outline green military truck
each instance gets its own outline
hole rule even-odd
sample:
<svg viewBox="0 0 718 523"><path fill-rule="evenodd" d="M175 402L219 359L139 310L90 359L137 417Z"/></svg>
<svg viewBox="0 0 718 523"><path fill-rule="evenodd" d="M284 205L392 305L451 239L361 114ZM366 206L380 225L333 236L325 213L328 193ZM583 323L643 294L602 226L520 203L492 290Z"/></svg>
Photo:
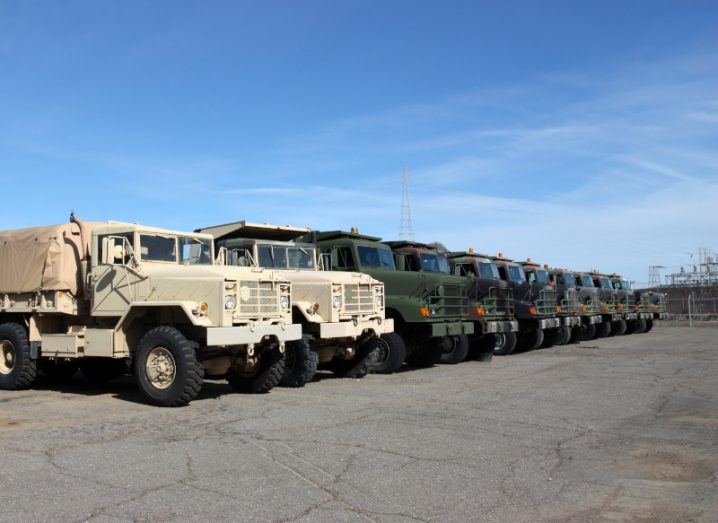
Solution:
<svg viewBox="0 0 718 523"><path fill-rule="evenodd" d="M139 389L150 403L161 406L180 406L189 403L200 392L204 376L223 377L237 390L245 392L266 392L278 383L284 370L284 343L301 338L301 326L292 324L290 282L271 271L217 265L211 236L118 222L86 223L72 216L71 223L0 232L0 389L17 389L31 386L39 369L49 376L69 376L79 369L89 380L97 382L112 380L131 368Z"/></svg>
<svg viewBox="0 0 718 523"><path fill-rule="evenodd" d="M472 248L468 251L452 252L448 254L453 275L466 277L468 281L468 294L470 299L469 318L474 322L475 330L471 344L480 359L482 354L503 354L507 346L515 346L519 325L514 316L513 293L507 282L501 280L498 269L491 261L489 256L477 253Z"/></svg>
<svg viewBox="0 0 718 523"><path fill-rule="evenodd" d="M597 324L596 333L596 338L601 338L626 333L628 327L624 316L625 305L621 302L625 294L620 292L614 288L610 275L603 274L596 270L591 270L590 275L594 285L598 292L600 306L600 310L603 320L601 324Z"/></svg>
<svg viewBox="0 0 718 523"><path fill-rule="evenodd" d="M521 262L524 273L534 295L538 310L542 310L547 314L552 315L559 320L559 326L545 330L542 347L550 347L554 345L563 345L569 342L572 330L580 324L580 320L575 316L563 310L559 303L558 293L549 276L548 265L541 265L532 261L531 259Z"/></svg>
<svg viewBox="0 0 718 523"><path fill-rule="evenodd" d="M304 335L302 339L287 344L284 375L280 383L285 386L299 387L311 380L318 368L328 369L340 377L361 378L367 373L367 357L375 350L379 335L393 332L393 320L385 319L384 300L384 284L368 275L363 273L325 271L313 243L301 242L300 238L311 235L311 229L241 221L197 230L214 236L216 249L225 250L227 265L273 269L281 277L291 282L293 293L292 298L293 322L302 326Z"/></svg>
<svg viewBox="0 0 718 523"><path fill-rule="evenodd" d="M506 282L513 292L514 314L519 326L518 336L512 340L513 345L509 345L495 352L501 354L511 354L518 348L522 350L532 350L543 346L547 333L552 336L561 325L561 321L557 316L556 292L548 286L548 272L542 268L531 271L533 275L527 276L521 264L503 256L500 252L499 256L490 258L496 266L502 280ZM532 262L526 261L529 265L533 266Z"/></svg>
<svg viewBox="0 0 718 523"><path fill-rule="evenodd" d="M396 372L405 361L415 366L429 366L439 361L444 353L456 350L456 343L466 343L466 336L474 333L474 324L467 320L468 301L463 279L448 275L443 271L411 270L409 257L398 252L396 256L397 266L392 248L379 238L360 234L355 229L350 232L340 231L313 232L312 236L320 250L329 258L327 264L337 271L364 272L384 283L386 295L386 317L393 320L395 332L382 335L372 359L372 371L382 373ZM431 264L442 265L447 262L445 257L427 253L423 257Z"/></svg>
<svg viewBox="0 0 718 523"><path fill-rule="evenodd" d="M561 268L550 268L549 277L555 286L560 307L563 313L579 318L581 324L573 328L569 343L593 339L595 335L595 325L602 322L602 318L599 312L598 294L590 277L585 276L586 280L582 283L583 275Z"/></svg>

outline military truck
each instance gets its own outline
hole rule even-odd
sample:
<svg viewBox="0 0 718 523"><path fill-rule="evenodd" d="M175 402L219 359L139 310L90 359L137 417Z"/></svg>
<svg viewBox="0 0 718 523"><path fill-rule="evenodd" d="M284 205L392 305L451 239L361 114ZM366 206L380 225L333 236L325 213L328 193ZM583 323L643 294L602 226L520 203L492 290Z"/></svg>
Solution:
<svg viewBox="0 0 718 523"><path fill-rule="evenodd" d="M330 259L327 263L336 271L364 272L384 283L386 295L386 317L393 320L395 332L382 335L376 350L371 359L371 371L381 373L396 372L405 361L414 366L430 366L439 361L444 354L463 351L463 347L456 345L467 343L466 336L474 333L474 323L467 321L468 303L463 279L446 274L448 264L445 257L430 253L424 253L424 268L433 267L437 271L421 270L410 270L408 256L398 252L396 256L397 266L392 248L377 237L362 235L355 228L351 232L339 231L314 232L313 237L317 246Z"/></svg>
<svg viewBox="0 0 718 523"><path fill-rule="evenodd" d="M596 339L618 334L624 334L627 329L626 321L623 317L626 306L621 302L625 298L625 294L614 288L610 275L603 274L594 269L590 272L590 276L596 289L598 290L600 309L603 321L596 326Z"/></svg>
<svg viewBox="0 0 718 523"><path fill-rule="evenodd" d="M588 341L600 337L606 337L611 329L612 315L605 316L606 305L601 300L600 289L595 286L592 275L584 272L574 272L574 277L579 295L583 297L584 303L592 319L590 324L584 323L584 329L581 340ZM608 325L602 325L604 322L604 318L608 318Z"/></svg>
<svg viewBox="0 0 718 523"><path fill-rule="evenodd" d="M549 277L556 289L560 307L563 313L579 318L580 324L572 329L569 341L571 343L593 339L595 335L595 325L602 322L602 318L599 313L598 294L590 277L587 276L586 285L581 284L582 275L562 268L549 268Z"/></svg>
<svg viewBox="0 0 718 523"><path fill-rule="evenodd" d="M652 298L651 293L632 289L629 281L615 273L611 275L611 281L615 289L621 294L627 296L623 302L626 307L630 309L631 313L624 312L624 319L626 320L627 326L624 332L625 334L640 333L647 332L652 329L654 317Z"/></svg>
<svg viewBox="0 0 718 523"><path fill-rule="evenodd" d="M515 317L519 325L518 335L513 346L508 345L503 351L504 354L511 354L518 348L522 350L532 350L541 347L546 337L547 331L552 336L561 325L561 320L556 316L557 312L556 292L549 288L547 271L543 269L532 270L530 277L525 274L522 264L505 257L500 252L497 257L490 258L496 266L502 280L506 282L513 292ZM533 266L533 262L527 261L528 265Z"/></svg>
<svg viewBox="0 0 718 523"><path fill-rule="evenodd" d="M568 343L573 329L580 325L580 320L575 316L563 310L560 304L557 291L549 276L548 265L541 265L532 261L531 259L521 262L526 278L532 288L532 293L536 293L536 302L543 307L547 314L553 314L559 321L559 326L544 330L544 339L541 347L550 347L554 345ZM553 307L553 313L550 312Z"/></svg>
<svg viewBox="0 0 718 523"><path fill-rule="evenodd" d="M269 268L292 284L292 307L294 323L302 326L304 338L287 344L285 356L285 369L281 385L299 388L312 379L318 367L330 369L340 377L362 378L367 372L367 358L376 347L379 335L393 332L393 320L385 319L384 300L384 284L368 275L355 272L340 272L324 271L322 262L313 243L302 243L298 239L311 234L311 229L241 221L197 230L213 235L217 249L226 249L228 265Z"/></svg>
<svg viewBox="0 0 718 523"><path fill-rule="evenodd" d="M278 383L284 370L284 343L301 338L301 326L292 324L290 282L270 271L217 265L211 236L120 222L85 223L71 215L71 223L0 232L0 389L17 389L31 386L39 369L51 376L66 376L78 369L92 382L109 381L131 368L140 391L150 403L161 406L180 406L189 403L200 392L204 376L223 377L239 392L266 392Z"/></svg>
<svg viewBox="0 0 718 523"><path fill-rule="evenodd" d="M468 251L449 252L449 262L454 275L468 278L468 294L471 301L469 309L469 318L474 321L475 331L470 343L479 358L486 353L503 355L508 347L515 346L519 325L514 316L513 293L507 282L501 280L498 269L491 261L488 255L476 253L471 247Z"/></svg>

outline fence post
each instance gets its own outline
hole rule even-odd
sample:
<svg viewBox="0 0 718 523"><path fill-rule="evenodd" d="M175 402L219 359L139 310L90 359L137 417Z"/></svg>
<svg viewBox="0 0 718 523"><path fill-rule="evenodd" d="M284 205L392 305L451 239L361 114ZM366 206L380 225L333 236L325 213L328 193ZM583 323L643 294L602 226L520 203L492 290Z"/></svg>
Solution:
<svg viewBox="0 0 718 523"><path fill-rule="evenodd" d="M694 293L690 293L688 297L688 311L689 327L692 327L691 305L693 294Z"/></svg>

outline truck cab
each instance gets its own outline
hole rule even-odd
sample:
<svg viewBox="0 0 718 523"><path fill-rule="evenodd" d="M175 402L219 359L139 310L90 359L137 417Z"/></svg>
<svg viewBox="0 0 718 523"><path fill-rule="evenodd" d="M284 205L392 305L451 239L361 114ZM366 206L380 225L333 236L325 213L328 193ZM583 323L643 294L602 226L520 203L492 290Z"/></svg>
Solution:
<svg viewBox="0 0 718 523"><path fill-rule="evenodd" d="M561 323L557 315L557 307L555 291L549 288L548 281L548 272L528 260L524 263L516 262L500 254L496 257L491 257L492 262L496 265L501 279L506 282L513 292L515 316L519 324L518 340L516 346L522 350L530 350L538 348L543 345L547 332L551 335L560 327ZM524 264L529 270L530 274L525 273Z"/></svg>
<svg viewBox="0 0 718 523"><path fill-rule="evenodd" d="M392 247L379 238L360 234L357 230L313 232L311 236L322 253L326 255L333 271L363 272L384 283L386 300L386 316L394 322L395 333L383 335L371 366L375 372L395 372L405 361L412 365L427 366L439 362L444 354L459 349L468 351L466 336L474 333L474 323L467 320L468 304L463 279L448 274L448 261L427 249L417 249L418 258L401 251L402 247L397 247L397 252L393 252Z"/></svg>
<svg viewBox="0 0 718 523"><path fill-rule="evenodd" d="M285 372L281 383L287 386L302 386L310 380L318 368L327 368L340 377L361 378L367 373L367 359L376 347L379 336L393 331L393 321L385 318L384 302L385 298L384 284L368 275L356 272L337 272L324 270L323 261L313 243L302 241L304 237L311 236L311 229L241 221L197 230L213 236L216 248L223 251L226 265L270 269L292 283L293 291L292 309L294 323L302 325L304 339L288 344Z"/></svg>
<svg viewBox="0 0 718 523"><path fill-rule="evenodd" d="M554 283L562 312L579 318L580 324L573 329L570 342L593 339L595 332L595 325L603 320L598 313L599 309L596 290L590 277L585 278L579 273L560 268L550 268L549 273L549 278Z"/></svg>
<svg viewBox="0 0 718 523"><path fill-rule="evenodd" d="M519 325L514 315L513 293L508 284L501 279L497 266L493 264L488 255L480 254L469 248L469 251L453 252L448 254L451 269L454 275L467 278L467 288L469 297L472 301L469 310L469 317L475 324L474 343L484 349L501 355L505 353L507 347L515 345Z"/></svg>
<svg viewBox="0 0 718 523"><path fill-rule="evenodd" d="M623 317L626 322L626 328L622 333L629 334L646 332L652 329L653 314L649 312L650 306L646 307L642 292L632 289L629 281L619 275L614 273L610 278L614 288L619 294L619 299L624 308Z"/></svg>
<svg viewBox="0 0 718 523"><path fill-rule="evenodd" d="M623 318L625 307L621 301L625 294L614 288L610 275L601 273L595 269L590 272L591 278L598 293L601 314L603 319L602 323L597 325L596 333L596 337L599 338L625 333L627 328L626 322Z"/></svg>

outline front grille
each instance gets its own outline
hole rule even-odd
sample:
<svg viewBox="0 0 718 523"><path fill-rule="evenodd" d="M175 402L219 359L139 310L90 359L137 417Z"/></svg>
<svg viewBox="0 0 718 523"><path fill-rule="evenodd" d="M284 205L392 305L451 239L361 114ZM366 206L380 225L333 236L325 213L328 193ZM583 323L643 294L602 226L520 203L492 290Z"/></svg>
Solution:
<svg viewBox="0 0 718 523"><path fill-rule="evenodd" d="M571 313L581 313L581 306L580 302L578 298L578 294L576 290L571 288L567 288L564 292L564 296L561 302L561 307L564 312Z"/></svg>
<svg viewBox="0 0 718 523"><path fill-rule="evenodd" d="M535 303L538 315L554 315L557 311L557 294L555 290L546 288L539 291L539 296Z"/></svg>
<svg viewBox="0 0 718 523"><path fill-rule="evenodd" d="M464 286L449 284L441 284L428 298L430 309L434 311L436 316L466 316L468 313L468 300Z"/></svg>
<svg viewBox="0 0 718 523"><path fill-rule="evenodd" d="M348 284L343 286L343 313L355 315L360 314L369 314L374 312L375 301L372 286L368 284Z"/></svg>
<svg viewBox="0 0 718 523"><path fill-rule="evenodd" d="M240 281L239 288L238 313L243 316L264 316L277 315L279 312L279 285L275 285L273 282L261 281Z"/></svg>
<svg viewBox="0 0 718 523"><path fill-rule="evenodd" d="M585 301L585 305L587 309L587 314L594 315L600 313L600 305L599 301L595 295L593 295Z"/></svg>
<svg viewBox="0 0 718 523"><path fill-rule="evenodd" d="M626 306L628 310L634 310L636 305L636 300L634 295L632 294L627 294L626 297L625 302L625 306Z"/></svg>
<svg viewBox="0 0 718 523"><path fill-rule="evenodd" d="M609 312L615 314L621 312L620 307L619 309L620 305L619 298L617 294L613 294L610 299L606 303L606 304L609 308Z"/></svg>
<svg viewBox="0 0 718 523"><path fill-rule="evenodd" d="M646 293L641 293L639 301L637 307L637 311L644 313L649 313L653 311L653 306L650 299L649 295Z"/></svg>
<svg viewBox="0 0 718 523"><path fill-rule="evenodd" d="M504 316L508 317L513 315L513 294L512 289L491 287L488 294L482 301L485 311L485 315L488 317L499 317Z"/></svg>

